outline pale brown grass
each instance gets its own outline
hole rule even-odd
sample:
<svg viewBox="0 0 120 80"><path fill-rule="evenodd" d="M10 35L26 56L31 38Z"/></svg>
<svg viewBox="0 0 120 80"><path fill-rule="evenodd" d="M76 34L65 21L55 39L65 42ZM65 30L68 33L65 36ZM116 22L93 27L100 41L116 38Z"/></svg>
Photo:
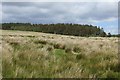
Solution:
<svg viewBox="0 0 120 80"><path fill-rule="evenodd" d="M51 34L41 33L37 32L21 31L16 31L2 30L2 52L3 62L5 62L4 66L8 64L11 65L11 69L3 70L3 77L28 77L26 78L34 77L38 78L39 77L49 77L49 78L53 77L64 78L64 77L69 78L73 78L77 77L81 78L84 77L88 78L103 77L115 77L118 75L120 75L117 71L118 59L118 38L116 37L80 37L70 36ZM70 52L66 52L67 49L72 51ZM11 72L13 68L15 68L12 73ZM4 69L8 68L6 66ZM31 66L29 68L28 64L29 65ZM9 73L5 72L8 71Z"/></svg>

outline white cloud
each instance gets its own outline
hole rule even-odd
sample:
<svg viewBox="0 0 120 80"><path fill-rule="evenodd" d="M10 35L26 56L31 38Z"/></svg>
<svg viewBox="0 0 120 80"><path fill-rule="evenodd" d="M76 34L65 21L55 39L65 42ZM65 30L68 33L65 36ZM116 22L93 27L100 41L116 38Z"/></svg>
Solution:
<svg viewBox="0 0 120 80"><path fill-rule="evenodd" d="M2 3L0 1L0 24L2 21Z"/></svg>
<svg viewBox="0 0 120 80"><path fill-rule="evenodd" d="M90 22L108 21L116 20L117 18L117 6L116 4L118 3L111 2L106 3L108 2L97 3L95 2L91 3L87 2L89 3L84 2L80 3L25 3L27 2L19 3L20 2L16 3L12 2L14 3L9 2L11 3L3 3L3 13L6 17L6 15L11 15L14 19L14 16L22 16L26 19L28 17L30 17L34 19L34 17L40 17L38 18L42 17L55 18L59 21L60 18L61 20L61 17L67 20L67 19L71 18L71 22L73 19L77 19L73 21L80 21L80 22L84 21L88 22L92 21ZM4 20L4 15L3 18Z"/></svg>
<svg viewBox="0 0 120 80"><path fill-rule="evenodd" d="M2 0L2 2L118 2L120 0Z"/></svg>
<svg viewBox="0 0 120 80"><path fill-rule="evenodd" d="M30 19L41 21L38 19L44 18L46 21L47 22L47 18L50 19L50 17L52 22L63 22L65 21L81 23L94 23L104 21L112 21L117 20L117 3L115 2L98 2L100 3L95 2L91 3L92 2L85 3L87 2L79 3L43 3L39 2L35 3L35 2L30 3L26 2L20 3L21 2L15 3L8 3L10 2L3 4L3 16L4 22L7 17L9 20L7 20L7 21L11 20L9 18L17 18L15 20L19 21L19 18L24 18L25 18L27 22L27 18L32 18ZM48 20L49 23L50 21L51 20ZM19 17L18 19L17 16Z"/></svg>
<svg viewBox="0 0 120 80"><path fill-rule="evenodd" d="M3 11L2 9L3 17L3 22L24 22L41 23L75 23L94 24L102 22L108 22L117 21L118 13L118 7L117 2L72 2L68 3L64 2L10 2L4 3L3 1ZM112 31L113 32L116 30ZM111 27L110 29L112 29Z"/></svg>

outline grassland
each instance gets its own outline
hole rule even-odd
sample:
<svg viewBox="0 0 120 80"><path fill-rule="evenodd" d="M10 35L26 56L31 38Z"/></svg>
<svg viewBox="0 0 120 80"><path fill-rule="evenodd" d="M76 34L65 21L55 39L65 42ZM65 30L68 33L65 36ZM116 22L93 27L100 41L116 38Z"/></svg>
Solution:
<svg viewBox="0 0 120 80"><path fill-rule="evenodd" d="M120 77L118 59L118 38L116 37L82 37L66 36L62 35L50 34L34 32L16 31L2 30L2 36L0 44L2 44L2 76L6 78L56 78L116 78Z"/></svg>

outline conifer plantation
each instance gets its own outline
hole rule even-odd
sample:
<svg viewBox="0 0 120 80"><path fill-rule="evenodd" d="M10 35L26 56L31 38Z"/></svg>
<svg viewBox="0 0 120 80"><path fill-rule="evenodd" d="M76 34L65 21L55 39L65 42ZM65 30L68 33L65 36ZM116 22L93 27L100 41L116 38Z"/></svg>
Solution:
<svg viewBox="0 0 120 80"><path fill-rule="evenodd" d="M103 28L97 27L98 26L89 25L85 24L85 25L78 24L74 24L70 23L71 24L66 23L65 25L65 23L51 24L38 24L22 23L3 23L2 25L2 29L5 30L14 30L29 31L39 32L50 33L54 34L69 35L78 36L87 37L91 36L96 37L104 37L108 35L104 32Z"/></svg>

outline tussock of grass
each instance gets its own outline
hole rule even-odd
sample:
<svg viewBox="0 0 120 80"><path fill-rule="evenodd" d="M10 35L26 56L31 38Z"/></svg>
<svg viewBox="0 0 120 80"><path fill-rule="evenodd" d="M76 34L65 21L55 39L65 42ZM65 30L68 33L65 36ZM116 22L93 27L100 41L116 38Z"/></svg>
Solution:
<svg viewBox="0 0 120 80"><path fill-rule="evenodd" d="M49 51L53 51L54 49L54 47L50 46L48 46L47 50Z"/></svg>
<svg viewBox="0 0 120 80"><path fill-rule="evenodd" d="M14 51L18 50L20 48L20 44L17 42L11 42L9 43L14 49Z"/></svg>
<svg viewBox="0 0 120 80"><path fill-rule="evenodd" d="M11 45L14 47L18 46L20 44L17 42L10 42L10 46Z"/></svg>
<svg viewBox="0 0 120 80"><path fill-rule="evenodd" d="M78 60L86 58L86 55L82 53L76 55L76 59Z"/></svg>
<svg viewBox="0 0 120 80"><path fill-rule="evenodd" d="M65 45L56 43L55 45L54 43L54 48L59 49L65 49Z"/></svg>
<svg viewBox="0 0 120 80"><path fill-rule="evenodd" d="M26 37L31 37L32 38L37 37L33 35L29 35Z"/></svg>
<svg viewBox="0 0 120 80"><path fill-rule="evenodd" d="M68 47L66 47L65 50L66 53L72 53L72 48Z"/></svg>
<svg viewBox="0 0 120 80"><path fill-rule="evenodd" d="M33 42L36 44L45 44L43 45L47 44L47 41L43 40L37 40Z"/></svg>
<svg viewBox="0 0 120 80"><path fill-rule="evenodd" d="M40 49L44 47L44 45L38 45L37 48Z"/></svg>
<svg viewBox="0 0 120 80"><path fill-rule="evenodd" d="M73 48L73 50L74 52L79 53L82 51L80 47L76 46Z"/></svg>

